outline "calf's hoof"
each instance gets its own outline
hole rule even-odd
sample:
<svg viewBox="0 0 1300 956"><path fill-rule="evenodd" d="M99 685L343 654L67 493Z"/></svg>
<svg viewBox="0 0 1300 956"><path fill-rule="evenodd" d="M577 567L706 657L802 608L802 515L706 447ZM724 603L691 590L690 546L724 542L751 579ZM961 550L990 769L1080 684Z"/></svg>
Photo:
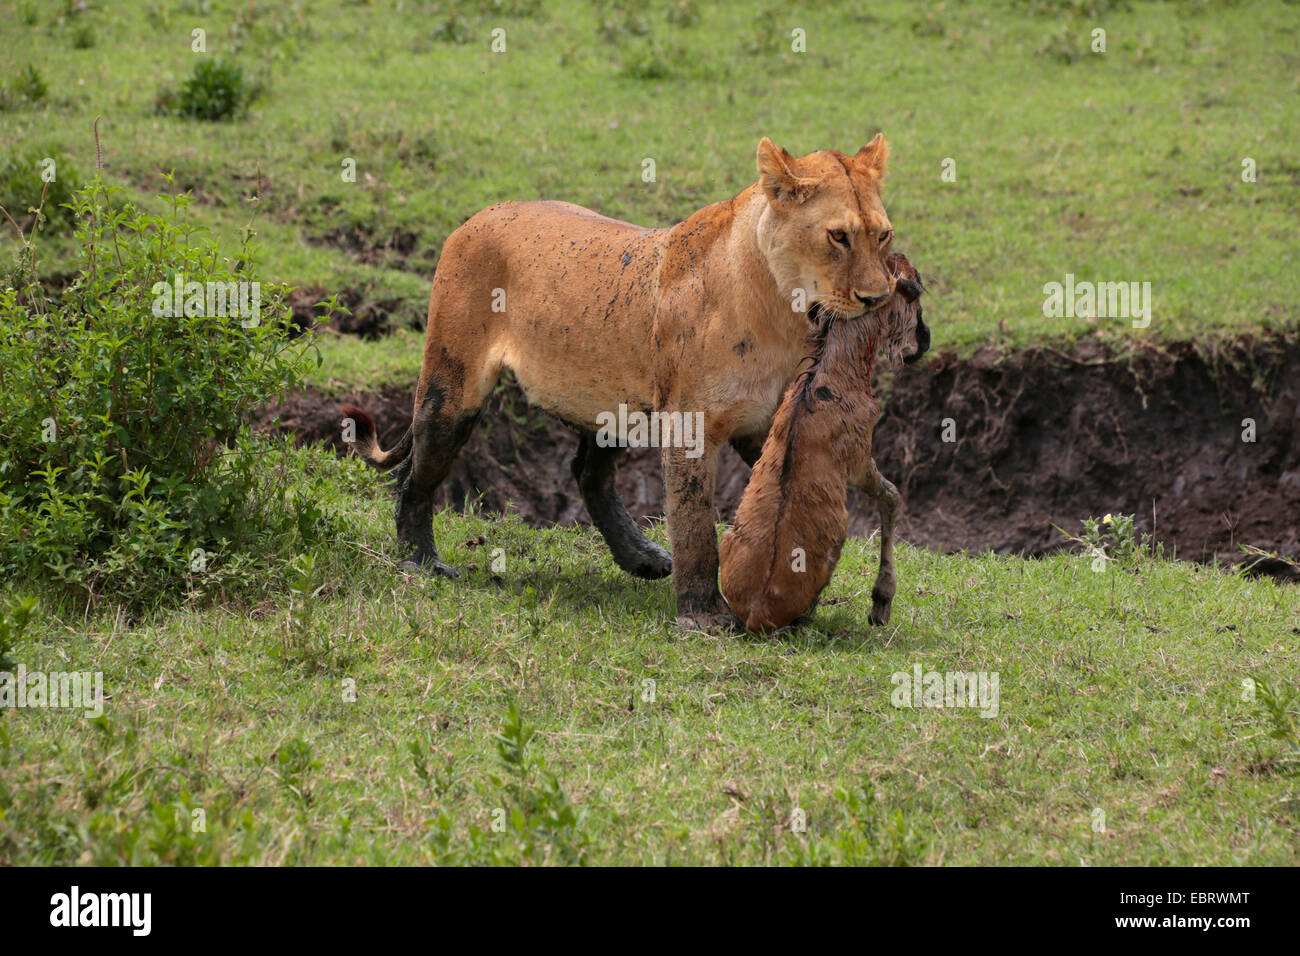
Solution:
<svg viewBox="0 0 1300 956"><path fill-rule="evenodd" d="M872 602L872 608L868 620L871 625L880 626L887 624L890 618L894 588L892 582L887 582L886 588L882 588L878 583L871 592Z"/></svg>
<svg viewBox="0 0 1300 956"><path fill-rule="evenodd" d="M891 601L885 601L873 600L873 605L868 619L870 624L874 626L881 626L885 625L889 622L891 611Z"/></svg>

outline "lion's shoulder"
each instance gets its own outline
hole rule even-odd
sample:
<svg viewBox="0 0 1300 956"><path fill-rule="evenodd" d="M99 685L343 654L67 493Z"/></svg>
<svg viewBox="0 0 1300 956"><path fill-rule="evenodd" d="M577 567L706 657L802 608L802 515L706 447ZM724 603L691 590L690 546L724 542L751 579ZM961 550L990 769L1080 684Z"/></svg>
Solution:
<svg viewBox="0 0 1300 956"><path fill-rule="evenodd" d="M714 203L699 210L669 229L663 245L663 262L660 273L661 280L665 285L689 276L699 276L699 269L708 253L715 247L729 238L735 223L738 197Z"/></svg>

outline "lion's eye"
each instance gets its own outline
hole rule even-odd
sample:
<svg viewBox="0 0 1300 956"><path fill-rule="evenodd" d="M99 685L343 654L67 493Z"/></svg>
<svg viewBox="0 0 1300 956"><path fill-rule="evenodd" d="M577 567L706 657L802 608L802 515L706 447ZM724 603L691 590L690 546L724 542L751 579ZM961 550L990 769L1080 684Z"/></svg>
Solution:
<svg viewBox="0 0 1300 956"><path fill-rule="evenodd" d="M845 231L841 230L829 230L829 236L832 241L846 248L850 248L850 241Z"/></svg>
<svg viewBox="0 0 1300 956"><path fill-rule="evenodd" d="M878 240L880 245L886 244L893 236L893 229L887 229L881 233Z"/></svg>

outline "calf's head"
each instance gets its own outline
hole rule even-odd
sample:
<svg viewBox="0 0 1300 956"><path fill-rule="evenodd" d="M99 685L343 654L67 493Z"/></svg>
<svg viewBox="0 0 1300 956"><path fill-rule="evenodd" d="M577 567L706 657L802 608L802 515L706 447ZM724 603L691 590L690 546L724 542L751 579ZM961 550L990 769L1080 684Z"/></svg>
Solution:
<svg viewBox="0 0 1300 956"><path fill-rule="evenodd" d="M877 312L866 317L868 321L877 322L876 337L880 352L888 359L909 364L919 360L930 346L930 332L924 321L920 297L923 291L923 283L919 273L903 254L891 252L886 257L886 265L894 279L896 294Z"/></svg>

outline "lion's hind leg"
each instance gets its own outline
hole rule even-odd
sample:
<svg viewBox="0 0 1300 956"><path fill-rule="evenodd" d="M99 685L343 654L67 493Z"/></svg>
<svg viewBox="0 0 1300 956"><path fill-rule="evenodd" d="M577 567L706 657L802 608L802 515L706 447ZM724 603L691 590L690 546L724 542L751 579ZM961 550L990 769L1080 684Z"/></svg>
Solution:
<svg viewBox="0 0 1300 956"><path fill-rule="evenodd" d="M434 412L422 417L418 412L413 429L414 442L411 456L395 472L397 483L395 516L399 541L404 557L403 570L415 570L455 578L459 573L442 561L436 547L432 521L435 493L449 471L461 447L468 438L480 414L479 410L448 417Z"/></svg>
<svg viewBox="0 0 1300 956"><path fill-rule="evenodd" d="M495 379L488 375L474 388L465 380L464 365L446 360L444 351L444 361L431 368L426 364L417 393L411 433L411 453L395 472L397 483L395 516L403 569L418 571L455 578L459 573L441 560L435 542L432 522L435 493L448 474L461 448L470 436L481 414Z"/></svg>
<svg viewBox="0 0 1300 956"><path fill-rule="evenodd" d="M618 494L615 484L617 461L623 448L599 446L594 432L584 431L580 435L578 451L572 463L572 470L585 504L593 522L604 538L618 566L632 575L647 579L660 579L672 573L672 558L666 550L646 537L627 511Z"/></svg>

